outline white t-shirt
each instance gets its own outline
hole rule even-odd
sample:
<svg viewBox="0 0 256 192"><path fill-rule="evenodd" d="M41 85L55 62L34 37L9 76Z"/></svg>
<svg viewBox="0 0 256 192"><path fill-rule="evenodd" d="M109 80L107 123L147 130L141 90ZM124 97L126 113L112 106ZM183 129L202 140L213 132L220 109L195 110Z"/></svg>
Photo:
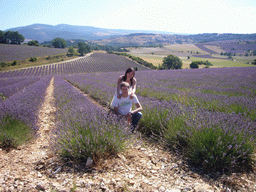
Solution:
<svg viewBox="0 0 256 192"><path fill-rule="evenodd" d="M112 106L114 107L118 107L118 112L123 115L127 115L130 111L131 112L133 102L134 104L138 103L138 99L136 95L132 95L134 96L133 99L130 99L130 95L129 95L125 98L121 97L122 98L118 99L117 96L115 96L112 102Z"/></svg>

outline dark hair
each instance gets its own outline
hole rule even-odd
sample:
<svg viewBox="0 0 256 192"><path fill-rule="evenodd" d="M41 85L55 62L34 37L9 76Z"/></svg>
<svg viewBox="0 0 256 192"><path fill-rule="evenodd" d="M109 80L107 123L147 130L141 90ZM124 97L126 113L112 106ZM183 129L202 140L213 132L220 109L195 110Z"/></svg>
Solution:
<svg viewBox="0 0 256 192"><path fill-rule="evenodd" d="M125 82L122 82L120 86L122 89L123 85L124 87L128 87L129 88L130 87L129 83Z"/></svg>
<svg viewBox="0 0 256 192"><path fill-rule="evenodd" d="M135 72L134 68L130 67L126 70L124 77L123 75L122 80L125 81L126 81L127 77L127 73L129 73L133 71L134 72L134 76L135 76ZM131 82L131 87L133 84L133 76L130 80Z"/></svg>

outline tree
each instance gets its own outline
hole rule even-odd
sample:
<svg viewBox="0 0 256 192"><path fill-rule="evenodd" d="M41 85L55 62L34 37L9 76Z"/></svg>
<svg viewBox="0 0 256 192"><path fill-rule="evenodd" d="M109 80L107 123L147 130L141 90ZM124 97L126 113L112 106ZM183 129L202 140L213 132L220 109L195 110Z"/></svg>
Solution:
<svg viewBox="0 0 256 192"><path fill-rule="evenodd" d="M255 58L252 62L253 65L256 65L256 60Z"/></svg>
<svg viewBox="0 0 256 192"><path fill-rule="evenodd" d="M9 44L11 41L12 32L11 31L7 31L6 33L5 31L4 38L4 43Z"/></svg>
<svg viewBox="0 0 256 192"><path fill-rule="evenodd" d="M17 61L15 59L11 64L11 66L13 66L17 65Z"/></svg>
<svg viewBox="0 0 256 192"><path fill-rule="evenodd" d="M2 32L0 29L0 43L4 43L4 34L5 34L3 30Z"/></svg>
<svg viewBox="0 0 256 192"><path fill-rule="evenodd" d="M67 42L62 38L58 38L58 37L54 39L53 38L52 45L56 48L65 48L67 46Z"/></svg>
<svg viewBox="0 0 256 192"><path fill-rule="evenodd" d="M75 50L73 46L70 46L68 49L68 53L71 57L72 56L75 54Z"/></svg>
<svg viewBox="0 0 256 192"><path fill-rule="evenodd" d="M36 40L31 40L33 41L29 41L28 44L30 46L38 46L39 44L37 43L40 43Z"/></svg>
<svg viewBox="0 0 256 192"><path fill-rule="evenodd" d="M91 52L91 50L89 46L89 45L84 42L79 42L78 45L78 51L82 56L87 53Z"/></svg>
<svg viewBox="0 0 256 192"><path fill-rule="evenodd" d="M199 68L199 66L197 62L193 62L190 64L190 68Z"/></svg>
<svg viewBox="0 0 256 192"><path fill-rule="evenodd" d="M176 55L169 54L169 55L163 58L163 63L161 67L159 68L162 69L181 69L182 65L182 62L179 57L175 56Z"/></svg>
<svg viewBox="0 0 256 192"><path fill-rule="evenodd" d="M11 31L3 32L5 31L0 31L0 43L4 43L9 44L9 43L14 44L21 44L21 41L22 43L25 39L25 37L17 32L18 31L13 32L15 31Z"/></svg>
<svg viewBox="0 0 256 192"><path fill-rule="evenodd" d="M22 43L25 39L26 38L22 35L17 32L19 31L14 31L16 32L12 32L11 37L11 44L21 44L21 41Z"/></svg>
<svg viewBox="0 0 256 192"><path fill-rule="evenodd" d="M256 49L252 51L253 56L255 56L256 54Z"/></svg>

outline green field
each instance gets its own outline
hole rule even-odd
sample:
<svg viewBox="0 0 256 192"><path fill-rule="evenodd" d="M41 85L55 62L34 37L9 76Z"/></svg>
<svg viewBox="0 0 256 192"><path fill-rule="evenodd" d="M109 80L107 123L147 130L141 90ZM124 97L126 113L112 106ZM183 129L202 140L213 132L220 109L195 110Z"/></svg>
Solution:
<svg viewBox="0 0 256 192"><path fill-rule="evenodd" d="M213 64L214 65L210 67L212 68L227 67L247 67L251 66L249 67L253 66L245 63L244 63L236 61L226 60L221 59L201 58L196 57L192 57L188 60L187 58L181 58L183 62L183 68L189 68L189 64L193 61L204 61L208 60L209 62ZM203 67L205 66L200 66L200 68Z"/></svg>
<svg viewBox="0 0 256 192"><path fill-rule="evenodd" d="M175 44L173 45L167 45L161 48L159 47L153 48L155 47L146 48L148 47L138 48L130 48L129 50L131 55L139 57L148 62L149 62L158 67L162 62L163 58L169 54L173 54L177 56L182 60L183 64L183 69L189 68L189 64L190 65L192 61L205 61L207 60L214 65L210 67L212 68L229 67L245 67L254 66L250 64L247 63L249 63L255 59L256 59L256 57L251 57L235 56L233 60L225 60L227 57L219 55L211 55L218 58L214 59L216 58L207 58L210 54L207 52L200 49L194 45L192 44ZM199 55L203 55L207 56L205 58L201 57L192 57L197 53L201 54ZM205 66L203 65L198 67L200 68L204 68ZM188 56L190 56L190 59L188 59ZM218 50L213 50L216 51ZM220 51L219 49L218 52Z"/></svg>

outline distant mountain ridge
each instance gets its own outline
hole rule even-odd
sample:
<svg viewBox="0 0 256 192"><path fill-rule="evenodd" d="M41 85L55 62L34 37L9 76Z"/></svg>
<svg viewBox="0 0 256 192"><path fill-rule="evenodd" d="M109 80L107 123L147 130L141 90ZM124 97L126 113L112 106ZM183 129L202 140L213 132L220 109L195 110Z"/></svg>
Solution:
<svg viewBox="0 0 256 192"><path fill-rule="evenodd" d="M212 33L191 35L173 34L172 35L168 34L153 34L147 33L149 34L141 33L134 33L132 34L115 37L110 37L105 39L94 41L98 44L105 45L117 45L126 47L133 46L160 46L166 44L194 44L211 42L215 42L224 43L228 44L232 42L237 42L241 44L242 42L247 44L255 44L256 42L256 34L222 34Z"/></svg>
<svg viewBox="0 0 256 192"><path fill-rule="evenodd" d="M63 38L66 39L82 39L92 41L97 40L104 39L115 36L120 36L127 35L133 33L153 33L158 34L156 33L167 34L173 34L173 33L153 31L139 30L134 30L112 29L108 29L89 26L82 26L63 24L56 25L38 24L33 24L31 25L18 27L5 30L6 31L17 31L24 36L26 40L37 40L40 42L49 41L57 37Z"/></svg>
<svg viewBox="0 0 256 192"><path fill-rule="evenodd" d="M166 44L199 43L203 43L213 41L225 41L230 40L247 41L247 40L255 42L256 38L256 33L252 34L240 34L226 33L222 34L214 33L192 34L180 34L182 33L177 34L169 32L159 31L135 30L113 29L108 29L89 26L82 26L63 24L56 25L38 24L33 24L31 25L18 27L9 29L4 31L17 31L25 37L25 42L31 40L37 40L41 43L45 41L50 41L57 37L62 38L66 40L79 40L92 41L97 43L101 45L105 45L132 46L153 46L157 45Z"/></svg>

